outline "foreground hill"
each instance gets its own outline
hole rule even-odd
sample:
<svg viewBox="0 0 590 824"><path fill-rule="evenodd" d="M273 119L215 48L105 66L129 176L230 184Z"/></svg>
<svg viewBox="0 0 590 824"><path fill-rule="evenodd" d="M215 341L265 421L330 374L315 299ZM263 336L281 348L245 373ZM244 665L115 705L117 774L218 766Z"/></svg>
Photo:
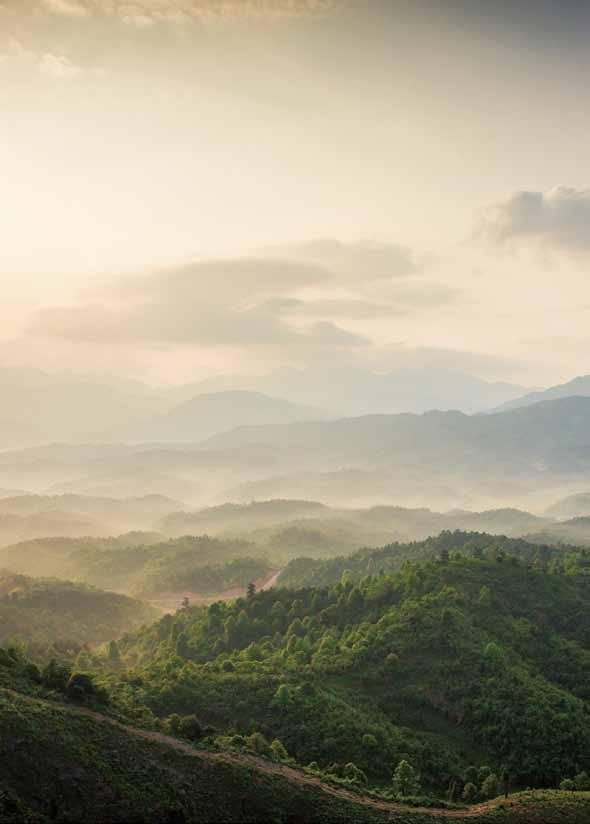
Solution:
<svg viewBox="0 0 590 824"><path fill-rule="evenodd" d="M557 820L578 824L590 822L590 793L554 792L515 795L463 810L412 808L404 804L388 803L320 781L317 777L283 765L251 756L209 752L162 734L143 731L88 710L59 705L0 689L0 759L4 765L0 782L0 821L6 824L48 824L51 820L71 824L83 821L93 824L222 824L270 821L279 824L324 824L330 822L369 824L393 820L403 824L439 824L444 821L505 824L554 824Z"/></svg>
<svg viewBox="0 0 590 824"><path fill-rule="evenodd" d="M155 620L158 614L156 610L140 601L110 592L105 592L82 585L51 579L33 578L0 572L0 644L21 641L38 650L53 644L78 646L101 643L138 628Z"/></svg>
<svg viewBox="0 0 590 824"><path fill-rule="evenodd" d="M513 787L554 786L584 769L590 746L590 557L582 551L562 559L510 554L490 536L475 536L473 546L450 535L439 556L422 563L406 562L400 572L389 574L366 566L328 586L273 590L230 604L215 603L206 610L189 608L119 642L122 657L132 669L121 683L117 674L106 680L114 703L125 712L150 712L163 719L174 713L195 713L225 741L239 742L257 732L281 742L300 765L315 762L320 773L336 773L350 762L363 771L372 786L388 782L393 765L406 758L420 773L423 790L442 796L452 783L461 784L469 766L489 765L497 775L507 774Z"/></svg>

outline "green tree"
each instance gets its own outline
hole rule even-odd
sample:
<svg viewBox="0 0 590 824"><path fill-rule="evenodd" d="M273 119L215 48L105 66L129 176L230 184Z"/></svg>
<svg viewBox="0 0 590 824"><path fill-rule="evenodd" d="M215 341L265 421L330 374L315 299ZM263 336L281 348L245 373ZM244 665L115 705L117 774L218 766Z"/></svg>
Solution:
<svg viewBox="0 0 590 824"><path fill-rule="evenodd" d="M563 791L574 791L576 788L575 782L571 779L567 778L562 780L560 784L560 789Z"/></svg>
<svg viewBox="0 0 590 824"><path fill-rule="evenodd" d="M574 781L577 791L586 791L590 790L590 777L586 771L582 771L575 776Z"/></svg>
<svg viewBox="0 0 590 824"><path fill-rule="evenodd" d="M254 598L256 594L257 590L256 585L252 580L248 585L247 590L247 598L250 600Z"/></svg>
<svg viewBox="0 0 590 824"><path fill-rule="evenodd" d="M119 647L116 640L112 640L109 644L108 649L108 657L111 662L116 663L120 662L120 654Z"/></svg>
<svg viewBox="0 0 590 824"><path fill-rule="evenodd" d="M484 798L489 799L497 797L499 790L499 786L498 777L493 773L492 773L486 777L481 786L481 793Z"/></svg>
<svg viewBox="0 0 590 824"><path fill-rule="evenodd" d="M420 784L416 772L407 760L403 759L397 766L393 774L392 782L394 790L397 795L405 796L409 796L418 794L420 790Z"/></svg>
<svg viewBox="0 0 590 824"><path fill-rule="evenodd" d="M274 758L279 761L284 761L288 760L289 756L287 750L279 739L274 739L270 746L271 751Z"/></svg>

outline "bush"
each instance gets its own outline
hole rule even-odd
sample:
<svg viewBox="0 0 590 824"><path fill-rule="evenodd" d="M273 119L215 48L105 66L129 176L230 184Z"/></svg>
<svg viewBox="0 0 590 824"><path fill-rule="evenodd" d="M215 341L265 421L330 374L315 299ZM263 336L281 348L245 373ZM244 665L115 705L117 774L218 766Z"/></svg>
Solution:
<svg viewBox="0 0 590 824"><path fill-rule="evenodd" d="M392 780L394 790L397 795L408 796L417 795L420 791L420 785L417 774L414 769L406 760L401 760L395 770Z"/></svg>
<svg viewBox="0 0 590 824"><path fill-rule="evenodd" d="M279 739L274 739L270 746L271 751L274 758L279 761L285 761L289 759L289 756L287 750Z"/></svg>
<svg viewBox="0 0 590 824"><path fill-rule="evenodd" d="M466 803L470 804L474 802L476 798L478 793L478 789L474 783L469 782L464 785L462 794L462 798Z"/></svg>
<svg viewBox="0 0 590 824"><path fill-rule="evenodd" d="M195 715L180 716L177 729L180 736L188 740L193 741L199 740L202 738L203 732L200 722Z"/></svg>
<svg viewBox="0 0 590 824"><path fill-rule="evenodd" d="M366 774L353 763L349 762L344 766L343 773L343 777L353 783L364 785L367 783L367 778Z"/></svg>
<svg viewBox="0 0 590 824"><path fill-rule="evenodd" d="M245 739L247 748L259 755L266 756L270 756L272 753L271 747L265 737L259 732L255 732Z"/></svg>
<svg viewBox="0 0 590 824"><path fill-rule="evenodd" d="M73 673L68 680L66 688L66 695L70 700L79 701L83 701L88 698L97 695L97 691L93 682L92 676L86 673Z"/></svg>
<svg viewBox="0 0 590 824"><path fill-rule="evenodd" d="M581 791L586 791L590 790L590 778L585 770L575 775L574 782L576 790Z"/></svg>
<svg viewBox="0 0 590 824"><path fill-rule="evenodd" d="M560 789L564 791L573 791L577 788L575 782L571 779L563 779L560 784Z"/></svg>

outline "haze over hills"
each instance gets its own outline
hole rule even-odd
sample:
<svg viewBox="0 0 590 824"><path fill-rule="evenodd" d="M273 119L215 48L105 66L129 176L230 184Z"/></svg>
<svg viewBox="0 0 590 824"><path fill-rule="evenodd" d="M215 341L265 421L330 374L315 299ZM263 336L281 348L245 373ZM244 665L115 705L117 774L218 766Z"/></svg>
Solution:
<svg viewBox="0 0 590 824"><path fill-rule="evenodd" d="M261 376L222 376L181 387L175 391L182 396L187 392L218 392L231 389L254 390L326 410L338 411L346 415L360 415L376 413L419 413L434 409L456 409L469 413L482 411L519 397L527 390L522 386L505 382L490 382L461 371L431 366L408 366L385 372L377 372L354 366L319 365L298 369L284 367Z"/></svg>
<svg viewBox="0 0 590 824"><path fill-rule="evenodd" d="M196 442L238 425L283 423L348 415L379 413L421 412L433 409L458 409L468 413L482 411L519 397L526 391L526 387L507 383L489 382L460 371L422 367L406 367L383 374L360 368L329 366L300 370L284 368L259 377L222 377L176 386L151 387L138 381L117 379L109 376L92 377L66 373L54 374L32 369L0 368L0 394L2 398L0 448L23 447L57 441L76 443L95 441L163 442L182 441Z"/></svg>
<svg viewBox="0 0 590 824"><path fill-rule="evenodd" d="M198 395L176 406L163 415L142 421L136 421L111 433L110 439L131 442L198 442L239 425L279 424L310 420L318 420L328 417L323 411L265 395L259 392L236 390Z"/></svg>

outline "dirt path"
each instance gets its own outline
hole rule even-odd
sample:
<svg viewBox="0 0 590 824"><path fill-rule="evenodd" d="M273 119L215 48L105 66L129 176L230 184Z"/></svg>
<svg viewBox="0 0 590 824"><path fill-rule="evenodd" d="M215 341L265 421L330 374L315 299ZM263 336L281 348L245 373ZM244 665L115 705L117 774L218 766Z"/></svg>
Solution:
<svg viewBox="0 0 590 824"><path fill-rule="evenodd" d="M280 569L274 573L266 580L261 583L258 590L263 591L268 590L276 586L277 582L282 570Z"/></svg>
<svg viewBox="0 0 590 824"><path fill-rule="evenodd" d="M134 737L156 742L196 759L251 767L262 773L281 776L291 783L317 787L327 794L340 798L349 802L389 813L392 820L399 815L416 814L453 819L465 819L475 817L489 810L495 805L491 802L460 810L414 807L378 800L327 784L319 778L288 766L271 762L251 755L232 753L216 753L196 749L189 744L161 733L149 731L126 725L104 714L88 709L30 697L12 690L2 689L0 691L33 703L41 703L73 715L89 717L97 722L110 725ZM510 799L500 799L505 804L511 804Z"/></svg>

